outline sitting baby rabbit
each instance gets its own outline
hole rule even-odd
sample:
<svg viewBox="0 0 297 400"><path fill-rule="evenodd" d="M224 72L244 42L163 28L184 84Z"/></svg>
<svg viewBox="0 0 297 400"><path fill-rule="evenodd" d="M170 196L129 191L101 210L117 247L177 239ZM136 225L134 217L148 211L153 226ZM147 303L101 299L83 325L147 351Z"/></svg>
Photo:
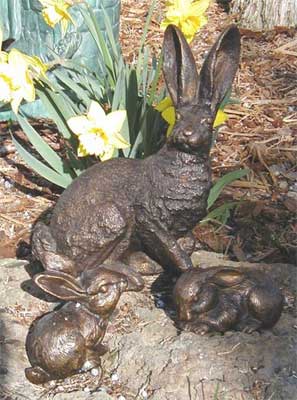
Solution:
<svg viewBox="0 0 297 400"><path fill-rule="evenodd" d="M26 369L25 373L28 380L35 384L41 384L54 379L62 379L77 373L84 372L96 367L100 367L100 358L107 350L101 343L106 331L109 317L115 308L122 292L127 291L140 291L143 287L143 280L137 273L127 266L116 264L106 265L84 271L77 279L66 273L55 271L49 271L35 275L34 280L37 285L46 292L66 302L59 310L48 313L34 322L27 336L26 345L27 354L32 367Z"/></svg>
<svg viewBox="0 0 297 400"><path fill-rule="evenodd" d="M211 184L210 150L212 139L213 124L220 104L231 86L238 67L240 50L240 34L236 26L232 25L225 29L214 44L205 60L198 78L194 57L182 32L176 27L170 24L165 31L163 47L164 60L163 65L164 76L169 93L176 110L176 124L171 134L159 152L143 160L119 158L99 163L89 168L73 181L60 197L54 209L50 225L37 224L32 237L32 246L35 256L46 266L47 260L56 254L57 268L78 275L82 270L105 262L122 261L131 250L143 250L163 266L169 266L180 272L192 267L192 263L188 254L177 241L196 225L206 214L207 200Z"/></svg>
<svg viewBox="0 0 297 400"><path fill-rule="evenodd" d="M177 281L174 288L173 296L177 309L178 324L180 328L202 334L211 331L224 332L231 329L249 329L270 328L277 322L280 317L283 305L283 296L278 288L268 275L261 271L245 268L240 269L221 267L202 269L193 269L182 274Z"/></svg>

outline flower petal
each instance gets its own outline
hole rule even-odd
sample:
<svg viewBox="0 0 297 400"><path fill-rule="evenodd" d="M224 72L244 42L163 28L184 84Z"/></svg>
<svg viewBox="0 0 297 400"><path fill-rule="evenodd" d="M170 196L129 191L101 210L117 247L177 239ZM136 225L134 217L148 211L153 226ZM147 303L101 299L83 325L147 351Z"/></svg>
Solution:
<svg viewBox="0 0 297 400"><path fill-rule="evenodd" d="M18 113L18 109L20 105L23 98L21 91L16 91L12 93L12 95L11 106L14 113L16 114Z"/></svg>
<svg viewBox="0 0 297 400"><path fill-rule="evenodd" d="M58 23L59 23L62 18L62 16L56 12L55 6L48 6L42 10L42 16L45 22L52 28Z"/></svg>
<svg viewBox="0 0 297 400"><path fill-rule="evenodd" d="M107 146L105 148L104 154L103 152L100 156L101 161L105 161L112 158L112 157L114 153L114 147L111 145Z"/></svg>
<svg viewBox="0 0 297 400"><path fill-rule="evenodd" d="M173 105L171 98L168 96L166 97L155 106L155 109L160 112L162 112L167 108Z"/></svg>
<svg viewBox="0 0 297 400"><path fill-rule="evenodd" d="M174 106L170 106L165 110L161 114L164 120L170 125L174 125L176 120L175 110Z"/></svg>
<svg viewBox="0 0 297 400"><path fill-rule="evenodd" d="M33 83L33 79L30 76L28 72L27 71L24 77L24 80L20 89L22 91L24 99L29 102L31 102L35 100L35 88Z"/></svg>
<svg viewBox="0 0 297 400"><path fill-rule="evenodd" d="M102 137L93 133L87 133L80 136L79 135L79 140L81 144L85 149L88 154L100 156L105 150L105 143Z"/></svg>
<svg viewBox="0 0 297 400"><path fill-rule="evenodd" d="M87 151L81 143L79 143L77 151L77 155L80 157L84 157L88 155L88 152Z"/></svg>
<svg viewBox="0 0 297 400"><path fill-rule="evenodd" d="M198 29L199 29L204 25L207 20L203 14L209 6L210 0L201 0L197 1L185 0L171 0L166 2L167 11L164 19L161 24L161 28L164 29L170 24L173 24L179 27L184 34L187 41L190 42L193 38Z"/></svg>
<svg viewBox="0 0 297 400"><path fill-rule="evenodd" d="M105 122L106 117L105 113L103 109L98 102L94 101L91 101L89 109L87 114L87 118L93 122L96 126L100 127L104 125L104 120Z"/></svg>
<svg viewBox="0 0 297 400"><path fill-rule="evenodd" d="M104 125L104 130L106 130L107 135L113 136L115 134L120 132L121 130L127 115L126 110L118 110L110 113L106 116L105 127Z"/></svg>
<svg viewBox="0 0 297 400"><path fill-rule="evenodd" d="M14 48L8 53L8 62L10 66L15 70L13 71L18 71L18 75L19 73L23 74L27 69L28 65L22 53L18 50Z"/></svg>
<svg viewBox="0 0 297 400"><path fill-rule="evenodd" d="M124 149L130 147L130 144L118 133L114 133L110 138L109 136L109 141L112 146L118 149Z"/></svg>
<svg viewBox="0 0 297 400"><path fill-rule="evenodd" d="M74 116L67 120L67 123L70 128L75 134L79 136L89 132L93 127L95 125L85 116Z"/></svg>
<svg viewBox="0 0 297 400"><path fill-rule="evenodd" d="M215 120L213 124L214 129L215 128L223 124L228 119L228 115L222 110L219 109L216 116Z"/></svg>

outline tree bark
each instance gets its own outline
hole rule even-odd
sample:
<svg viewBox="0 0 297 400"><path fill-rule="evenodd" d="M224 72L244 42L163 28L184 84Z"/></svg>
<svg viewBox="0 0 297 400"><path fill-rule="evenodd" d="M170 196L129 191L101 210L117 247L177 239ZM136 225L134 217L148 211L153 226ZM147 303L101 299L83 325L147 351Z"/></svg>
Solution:
<svg viewBox="0 0 297 400"><path fill-rule="evenodd" d="M262 30L271 29L276 26L295 27L297 26L297 0L233 0L231 4L231 12L234 13L239 14L240 27L256 30Z"/></svg>

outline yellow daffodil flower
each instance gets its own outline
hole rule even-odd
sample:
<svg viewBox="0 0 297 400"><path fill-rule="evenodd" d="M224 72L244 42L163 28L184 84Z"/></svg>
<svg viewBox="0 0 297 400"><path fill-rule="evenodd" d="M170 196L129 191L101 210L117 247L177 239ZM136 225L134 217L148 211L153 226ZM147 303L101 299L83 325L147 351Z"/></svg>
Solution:
<svg viewBox="0 0 297 400"><path fill-rule="evenodd" d="M170 24L173 24L179 28L183 33L187 41L191 42L194 37L196 33L201 27L207 23L207 19L204 14L209 5L210 0L168 0L165 4L167 9L164 21L161 24L161 28L164 29Z"/></svg>
<svg viewBox="0 0 297 400"><path fill-rule="evenodd" d="M160 112L164 120L168 123L167 135L168 137L171 133L175 124L176 120L175 109L173 105L172 101L170 97L166 97L154 108ZM219 109L216 116L213 126L215 128L223 124L228 118L227 114L223 111Z"/></svg>
<svg viewBox="0 0 297 400"><path fill-rule="evenodd" d="M13 77L11 73L11 69L8 64L4 62L0 62L0 102L4 103L8 103L11 102L12 98L12 94L16 87L13 81Z"/></svg>
<svg viewBox="0 0 297 400"><path fill-rule="evenodd" d="M0 51L0 102L5 103L11 103L11 107L16 114L21 102L24 99L29 102L35 101L35 91L33 79L38 79L42 74L44 77L47 67L38 57L24 54L18 50L14 48L8 52ZM0 50L1 50L3 35L1 28L0 31Z"/></svg>
<svg viewBox="0 0 297 400"><path fill-rule="evenodd" d="M94 155L99 156L102 161L109 159L113 156L114 149L123 149L129 147L129 144L120 134L121 129L126 118L126 110L120 110L112 112L106 115L101 106L96 101L91 101L91 103L87 115L77 116L70 118L67 122L71 130L77 135L79 139L78 156L81 157L88 155Z"/></svg>
<svg viewBox="0 0 297 400"><path fill-rule="evenodd" d="M11 95L11 101L10 101L12 109L17 114L20 103L24 99L29 102L35 101L35 91L32 74L30 72L29 67L27 62L24 58L22 53L15 49L12 49L8 54L8 65L11 70L11 74L13 85Z"/></svg>
<svg viewBox="0 0 297 400"><path fill-rule="evenodd" d="M35 100L35 91L32 77L28 69L28 65L23 58L18 55L21 53L13 48L8 54L7 58L7 62L0 62L0 101L4 103L11 103L12 110L17 114L20 103L24 99L30 102Z"/></svg>
<svg viewBox="0 0 297 400"><path fill-rule="evenodd" d="M18 51L19 55L20 58L21 56L26 63L28 67L31 71L34 78L37 79L41 76L46 77L46 72L48 68L47 64L44 64L39 57L35 56L29 56L16 50L14 51Z"/></svg>
<svg viewBox="0 0 297 400"><path fill-rule="evenodd" d="M69 12L68 13L68 8L72 6L73 4L79 2L72 0L39 0L44 7L42 11L42 15L44 20L50 27L54 28L56 24L61 23L61 29L63 37L67 30L68 24L70 22L73 24L75 24Z"/></svg>
<svg viewBox="0 0 297 400"><path fill-rule="evenodd" d="M161 113L162 117L168 124L167 133L168 137L171 133L175 124L176 118L175 113L175 109L173 105L172 101L170 97L166 97L154 108Z"/></svg>

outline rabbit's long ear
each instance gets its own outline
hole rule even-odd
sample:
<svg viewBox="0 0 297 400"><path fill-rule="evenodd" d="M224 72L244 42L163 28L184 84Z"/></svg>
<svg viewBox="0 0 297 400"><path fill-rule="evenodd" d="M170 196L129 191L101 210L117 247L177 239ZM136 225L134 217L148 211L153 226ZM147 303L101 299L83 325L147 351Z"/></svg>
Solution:
<svg viewBox="0 0 297 400"><path fill-rule="evenodd" d="M245 279L243 273L234 269L228 268L222 268L220 271L216 272L212 278L211 277L211 282L212 282L220 286L227 287L231 287L240 283Z"/></svg>
<svg viewBox="0 0 297 400"><path fill-rule="evenodd" d="M77 300L81 300L86 298L86 293L77 281L70 275L66 274L62 272L54 271L46 271L48 272L41 273L34 276L34 281L41 289L50 294L58 298L66 301Z"/></svg>
<svg viewBox="0 0 297 400"><path fill-rule="evenodd" d="M211 49L202 67L200 75L199 96L199 103L209 105L214 115L214 117L220 104L227 93L231 86L238 68L240 53L240 34L236 25L230 25L219 37Z"/></svg>
<svg viewBox="0 0 297 400"><path fill-rule="evenodd" d="M198 82L198 75L193 55L189 46L182 32L175 25L169 25L165 30L163 46L163 71L168 91L175 106L177 108L182 105L196 103Z"/></svg>

